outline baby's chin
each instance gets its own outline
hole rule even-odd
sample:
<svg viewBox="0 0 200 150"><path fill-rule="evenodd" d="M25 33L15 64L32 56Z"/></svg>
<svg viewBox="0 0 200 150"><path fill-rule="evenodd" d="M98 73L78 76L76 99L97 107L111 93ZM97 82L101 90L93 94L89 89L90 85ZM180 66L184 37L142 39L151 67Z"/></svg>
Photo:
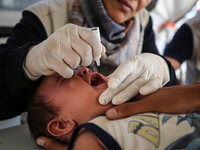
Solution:
<svg viewBox="0 0 200 150"><path fill-rule="evenodd" d="M113 107L114 106L116 106L112 104L112 102L109 103L105 105L101 105L100 103L101 106L105 108L103 114L106 114L107 110Z"/></svg>

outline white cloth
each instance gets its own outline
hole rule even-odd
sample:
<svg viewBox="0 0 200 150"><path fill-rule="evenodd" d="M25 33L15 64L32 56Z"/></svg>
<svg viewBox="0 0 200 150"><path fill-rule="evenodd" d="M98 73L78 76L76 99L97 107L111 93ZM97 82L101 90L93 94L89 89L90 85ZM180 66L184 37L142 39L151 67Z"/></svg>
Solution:
<svg viewBox="0 0 200 150"><path fill-rule="evenodd" d="M152 150L156 150L173 149L173 146L180 145L185 145L185 147L183 146L183 150L187 148L187 144L185 142L182 138L189 136L190 133L195 134L194 130L200 128L196 126L191 122L195 121L195 118L193 118L187 114L175 115L166 114L148 113L144 113L142 114L134 115L130 117L118 120L109 120L103 116L97 118L90 121L95 124L102 128L105 132L109 133L117 142L121 147L121 149L126 150L146 150L144 149ZM190 148L197 148L198 144L193 143ZM197 132L197 137L193 139L193 136L190 136L191 140L190 142L194 141L199 136ZM196 119L200 116L198 114Z"/></svg>

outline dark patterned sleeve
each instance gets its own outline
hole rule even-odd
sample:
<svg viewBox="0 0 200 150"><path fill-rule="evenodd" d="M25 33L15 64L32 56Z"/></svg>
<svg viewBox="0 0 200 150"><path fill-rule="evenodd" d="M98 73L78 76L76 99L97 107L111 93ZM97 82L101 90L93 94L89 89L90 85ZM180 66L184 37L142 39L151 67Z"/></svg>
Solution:
<svg viewBox="0 0 200 150"><path fill-rule="evenodd" d="M41 79L34 82L27 79L24 74L22 69L22 65L28 51L30 47L39 43L48 37L43 26L37 17L30 12L26 11L27 12L23 12L23 17L20 21L14 28L12 33L5 44L0 44L0 92L0 120L2 120L17 116L18 115L27 110L27 103L28 97L34 90L39 83Z"/></svg>

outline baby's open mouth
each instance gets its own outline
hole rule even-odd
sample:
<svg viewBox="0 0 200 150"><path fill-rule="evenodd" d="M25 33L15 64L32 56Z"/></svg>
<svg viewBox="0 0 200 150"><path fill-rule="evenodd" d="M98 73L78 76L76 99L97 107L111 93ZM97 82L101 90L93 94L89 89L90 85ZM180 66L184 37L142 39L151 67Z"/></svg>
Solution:
<svg viewBox="0 0 200 150"><path fill-rule="evenodd" d="M95 74L91 76L90 82L91 86L97 86L104 83L107 83L99 74Z"/></svg>

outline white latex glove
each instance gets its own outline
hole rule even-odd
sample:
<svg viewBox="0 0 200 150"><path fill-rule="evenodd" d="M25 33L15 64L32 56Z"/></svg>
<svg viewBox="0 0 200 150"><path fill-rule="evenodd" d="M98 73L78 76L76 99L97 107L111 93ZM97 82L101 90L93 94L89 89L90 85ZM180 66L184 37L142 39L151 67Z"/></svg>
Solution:
<svg viewBox="0 0 200 150"><path fill-rule="evenodd" d="M32 80L37 80L40 76L45 75L51 75L56 72L65 78L70 78L73 74L73 69L76 69L79 65L86 66L90 65L92 61L98 60L101 56L101 55L105 53L105 48L101 43L97 34L90 29L71 24L67 24L53 33L50 37L41 43L31 48L27 55L26 59L24 63L24 68L25 74Z"/></svg>
<svg viewBox="0 0 200 150"><path fill-rule="evenodd" d="M149 53L145 53L131 57L124 62L117 68L115 72L113 72L109 78L108 83L108 89L103 92L100 96L99 99L99 103L103 105L105 105L111 101L112 100L113 105L117 105L125 102L139 93L143 95L146 95L151 93L155 91L164 85L170 80L170 76L169 71L167 64L163 58L157 55Z"/></svg>

